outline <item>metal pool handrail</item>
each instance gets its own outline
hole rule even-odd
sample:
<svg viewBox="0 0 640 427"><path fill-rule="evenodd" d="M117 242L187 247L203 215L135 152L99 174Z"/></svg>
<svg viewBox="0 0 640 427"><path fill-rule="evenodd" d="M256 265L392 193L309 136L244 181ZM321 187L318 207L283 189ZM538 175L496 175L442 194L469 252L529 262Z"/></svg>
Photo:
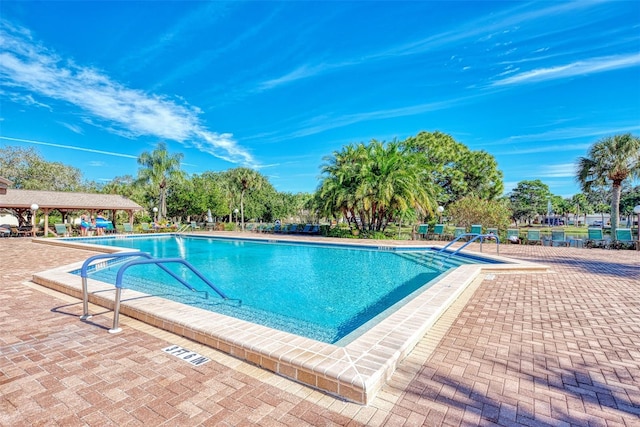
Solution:
<svg viewBox="0 0 640 427"><path fill-rule="evenodd" d="M84 320L89 319L91 316L88 311L88 297L87 274L88 268L93 261L100 259L108 259L138 256L147 258L151 258L150 254L143 252L137 251L135 252L123 252L95 255L90 257L83 263L81 271L82 284L83 300L83 314L79 319Z"/></svg>
<svg viewBox="0 0 640 427"><path fill-rule="evenodd" d="M494 234L482 234L470 233L466 233L457 237L449 243L444 247L437 252L442 253L449 247L461 239L467 237L473 236L473 238L465 243L459 248L449 255L449 257L455 255L471 243L480 238L480 251L482 251L482 243L485 238L495 239L497 246L497 253L499 256L499 237Z"/></svg>
<svg viewBox="0 0 640 427"><path fill-rule="evenodd" d="M142 252L120 252L122 253L96 255L89 258L84 262L81 272L83 291L83 299L84 313L80 320L85 320L91 317L88 313L87 271L89 264L97 259L104 259L128 257L141 257L148 258L142 260L138 259L130 261L121 266L118 271L116 277L116 292L114 310L113 328L109 329L109 333L116 333L121 331L118 325L122 286L122 281L124 273L128 268L136 265L153 264L157 266L177 280L183 285L192 291L197 292L197 290L180 277L170 270L163 264L170 263L180 263L188 268L224 300L237 300L241 305L241 300L237 299L231 299L215 286L192 265L182 258L168 258L154 259L150 254Z"/></svg>

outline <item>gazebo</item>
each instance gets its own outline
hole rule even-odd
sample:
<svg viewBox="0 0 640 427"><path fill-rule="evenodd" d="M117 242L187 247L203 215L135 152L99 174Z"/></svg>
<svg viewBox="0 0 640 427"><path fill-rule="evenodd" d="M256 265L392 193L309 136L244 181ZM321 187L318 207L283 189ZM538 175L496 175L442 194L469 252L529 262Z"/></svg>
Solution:
<svg viewBox="0 0 640 427"><path fill-rule="evenodd" d="M110 218L115 218L116 211L125 211L129 217L129 223L133 224L133 214L145 209L128 198L118 195L70 192L64 192L10 189L12 182L0 176L0 210L8 210L16 215L21 226L32 225L32 217L39 211L44 212L44 229L48 231L49 223L49 213L55 210L61 213L64 221L70 212L87 211L92 215L109 212Z"/></svg>

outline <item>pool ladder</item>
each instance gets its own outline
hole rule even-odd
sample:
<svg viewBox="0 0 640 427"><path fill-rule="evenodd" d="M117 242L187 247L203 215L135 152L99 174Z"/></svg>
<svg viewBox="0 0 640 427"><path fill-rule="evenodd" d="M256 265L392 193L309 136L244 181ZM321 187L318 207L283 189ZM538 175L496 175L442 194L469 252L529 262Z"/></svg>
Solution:
<svg viewBox="0 0 640 427"><path fill-rule="evenodd" d="M123 277L126 270L131 267L137 265L154 264L174 278L194 293L199 291L190 285L183 279L167 268L165 264L172 263L182 264L190 270L224 300L234 300L241 303L241 300L231 299L213 284L205 277L192 265L182 258L153 258L150 254L143 252L121 252L109 254L101 254L90 257L83 263L81 271L83 299L83 314L80 319L85 320L91 317L88 311L88 297L87 274L88 269L92 262L101 259L108 260L127 257L135 257L137 258L122 265L117 272L115 285L116 291L114 310L113 327L109 329L109 333L117 333L121 331L118 325ZM141 257L146 259L138 259Z"/></svg>
<svg viewBox="0 0 640 427"><path fill-rule="evenodd" d="M473 242L479 239L480 241L480 252L482 252L482 244L484 239L491 239L496 241L497 253L499 256L499 237L494 234L482 234L470 233L466 233L457 237L446 245L446 246L439 250L438 253L442 253L443 252L452 245L457 242L464 238L472 237L467 241L460 247L447 256L450 257L458 253L467 246Z"/></svg>

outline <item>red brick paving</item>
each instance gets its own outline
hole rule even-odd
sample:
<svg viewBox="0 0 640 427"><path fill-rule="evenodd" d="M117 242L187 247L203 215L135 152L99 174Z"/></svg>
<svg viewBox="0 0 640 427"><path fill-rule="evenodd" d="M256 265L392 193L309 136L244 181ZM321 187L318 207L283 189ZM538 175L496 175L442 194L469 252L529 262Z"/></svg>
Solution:
<svg viewBox="0 0 640 427"><path fill-rule="evenodd" d="M37 244L25 238L0 238L0 426L147 425L294 426L375 425L402 426L436 425L453 426L489 425L512 426L572 425L577 426L640 426L640 252L511 245L501 246L502 255L548 264L552 270L544 274L494 274L485 278L430 353L421 353L422 342L368 407L338 401L237 361L238 368L230 367L229 357L210 351L211 362L195 367L160 350L174 343L163 333L124 325L122 334L108 334L111 313L100 309L87 323L77 320L83 309L80 302L27 283L32 273L87 258L91 252Z"/></svg>

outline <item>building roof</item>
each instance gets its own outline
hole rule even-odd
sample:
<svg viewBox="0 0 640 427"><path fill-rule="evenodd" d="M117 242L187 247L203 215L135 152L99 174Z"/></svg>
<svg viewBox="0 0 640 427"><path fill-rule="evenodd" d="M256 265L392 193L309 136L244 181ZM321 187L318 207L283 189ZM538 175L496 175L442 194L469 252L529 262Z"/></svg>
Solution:
<svg viewBox="0 0 640 427"><path fill-rule="evenodd" d="M0 194L0 208L17 209L29 209L34 203L38 205L39 209L53 209L69 211L70 210L121 210L138 211L143 209L140 205L123 196L117 195L88 193L22 190L8 188L5 194Z"/></svg>

